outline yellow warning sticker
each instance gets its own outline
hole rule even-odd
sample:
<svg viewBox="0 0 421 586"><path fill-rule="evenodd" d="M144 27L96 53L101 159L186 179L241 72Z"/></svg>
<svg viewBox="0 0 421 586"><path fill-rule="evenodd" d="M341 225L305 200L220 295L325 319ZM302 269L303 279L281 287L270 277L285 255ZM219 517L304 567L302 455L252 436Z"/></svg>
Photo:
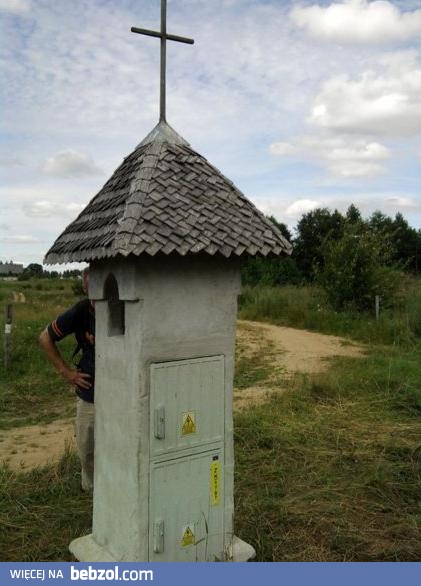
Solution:
<svg viewBox="0 0 421 586"><path fill-rule="evenodd" d="M181 542L182 547L186 547L190 545L195 545L194 526L191 525L187 525L183 530L183 534Z"/></svg>
<svg viewBox="0 0 421 586"><path fill-rule="evenodd" d="M195 417L195 413L193 412L184 412L183 414L181 434L184 436L190 434L196 433L197 429L196 426Z"/></svg>
<svg viewBox="0 0 421 586"><path fill-rule="evenodd" d="M220 475L221 477L220 468L220 464L219 460L215 460L211 462L210 475L210 487L211 505L214 506L219 505L220 501Z"/></svg>

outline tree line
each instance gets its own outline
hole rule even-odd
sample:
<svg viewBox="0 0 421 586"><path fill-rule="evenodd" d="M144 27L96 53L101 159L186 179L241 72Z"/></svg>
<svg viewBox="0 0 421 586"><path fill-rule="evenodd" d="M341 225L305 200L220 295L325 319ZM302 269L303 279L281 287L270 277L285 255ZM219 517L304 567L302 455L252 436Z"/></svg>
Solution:
<svg viewBox="0 0 421 586"><path fill-rule="evenodd" d="M294 246L291 257L275 258L250 258L244 265L242 271L243 284L250 285L262 284L271 286L293 284L317 283L323 287L333 305L339 309L353 306L360 311L372 306L374 295L381 295L384 304L390 304L394 301L405 274L417 275L421 270L421 231L411 227L400 212L392 218L377 210L364 220L359 209L352 203L344 214L327 208L318 208L304 214L299 221L294 236L286 225L277 221L273 216L268 217Z"/></svg>
<svg viewBox="0 0 421 586"><path fill-rule="evenodd" d="M421 271L421 231L411 227L401 213L397 213L393 218L377 210L369 218L363 218L359 209L353 203L344 213L324 207L318 208L302 215L293 234L284 223L279 222L272 215L268 218L293 245L293 252L291 256L269 258L259 257L249 258L242 267L243 285L263 285L267 286L317 284L323 287L332 306L339 310L349 308L363 311L373 307L375 295L381 296L383 307L395 304L407 274L418 275ZM40 264L32 263L25 268L19 279L24 280L34 277L40 278L79 277L81 270L67 270L60 274L56 271L47 271Z"/></svg>
<svg viewBox="0 0 421 586"><path fill-rule="evenodd" d="M33 278L57 278L61 277L66 278L75 278L81 276L81 270L76 269L68 270L64 270L63 272L59 272L54 270L51 271L44 269L42 265L37 263L31 263L25 267L22 273L18 276L18 280L24 281Z"/></svg>

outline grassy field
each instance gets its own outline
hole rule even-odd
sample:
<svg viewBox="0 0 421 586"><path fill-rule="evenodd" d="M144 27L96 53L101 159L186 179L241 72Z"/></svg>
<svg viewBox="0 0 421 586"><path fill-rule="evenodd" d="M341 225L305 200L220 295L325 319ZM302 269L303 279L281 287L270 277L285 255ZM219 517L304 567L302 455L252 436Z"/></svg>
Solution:
<svg viewBox="0 0 421 586"><path fill-rule="evenodd" d="M73 405L72 396L66 383L54 375L52 368L42 356L37 340L40 333L55 316L77 300L72 290L73 280L53 280L44 279L19 282L10 282L0 281L0 294L1 320L3 320L3 305L10 302L20 294L24 295L25 302L13 302L13 316L12 363L9 371L5 373L3 355L1 356L0 373L0 430L16 426L47 422L72 413ZM70 361L75 342L69 339L62 342L61 347L64 355ZM3 321L1 321L1 331L4 331Z"/></svg>
<svg viewBox="0 0 421 586"><path fill-rule="evenodd" d="M292 380L285 395L275 397L268 403L237 415L235 429L236 451L236 526L238 534L257 546L259 559L266 561L410 561L421 560L421 445L419 399L414 390L419 388L419 356L408 356L393 350L382 355L372 354L362 359L337 359L327 374Z"/></svg>
<svg viewBox="0 0 421 586"><path fill-rule="evenodd" d="M421 561L421 351L418 310L421 306L421 297L414 283L406 301L393 313L384 314L378 324L369 316L336 314L327 307L319 291L310 288L246 289L241 298L240 317L350 336L367 343L367 357L335 359L329 371L321 375L295 377L284 381L285 392L265 404L237 414L235 420L236 463L236 533L256 547L258 561ZM27 474L15 473L4 467L0 472L0 548L2 561L55 561L71 559L67 547L71 538L89 531L92 502L81 492L78 464L74 454L66 454L61 462ZM37 342L38 333L60 310L75 301L71 281L32 281L19 283L0 283L0 304L13 298L13 292L24 292L26 303L14 303L13 367L7 374L0 365L0 428L43 422L72 413L73 401L66 385L56 377L41 355ZM257 383L273 388L273 374L268 367L266 347L259 349L246 359L239 348L235 384L240 389ZM64 351L69 358L74 345L70 341Z"/></svg>
<svg viewBox="0 0 421 586"><path fill-rule="evenodd" d="M313 288L245 288L240 301L240 317L347 336L366 342L367 356L363 358L336 358L327 373L292 379L283 395L274 397L270 403L236 415L236 524L238 534L257 546L259 560L267 561L421 561L421 555L421 318L421 289L413 282L405 300L394 311L384 312L378 322L371 316L333 312L327 305L320 290ZM254 363L260 372L262 356Z"/></svg>

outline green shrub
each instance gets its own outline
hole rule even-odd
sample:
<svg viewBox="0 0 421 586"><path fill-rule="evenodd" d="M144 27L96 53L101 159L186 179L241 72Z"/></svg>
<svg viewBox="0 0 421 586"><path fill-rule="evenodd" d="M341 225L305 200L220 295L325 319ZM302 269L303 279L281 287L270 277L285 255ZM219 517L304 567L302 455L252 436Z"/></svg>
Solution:
<svg viewBox="0 0 421 586"><path fill-rule="evenodd" d="M401 292L404 279L403 273L392 266L387 266L392 252L379 237L361 225L347 227L342 238L338 240L331 240L326 243L323 250L324 260L323 267L316 271L317 280L326 292L329 301L336 310L353 309L360 311L373 310L376 295L381 296L382 307L391 307L401 300Z"/></svg>
<svg viewBox="0 0 421 586"><path fill-rule="evenodd" d="M81 279L76 279L72 284L72 291L76 298L77 297L81 297L85 296L85 292L84 292Z"/></svg>
<svg viewBox="0 0 421 586"><path fill-rule="evenodd" d="M254 257L248 259L243 266L241 271L243 284L254 286L259 284L267 286L286 285L298 285L302 283L303 279L302 275L298 268L294 259L290 257L270 258Z"/></svg>

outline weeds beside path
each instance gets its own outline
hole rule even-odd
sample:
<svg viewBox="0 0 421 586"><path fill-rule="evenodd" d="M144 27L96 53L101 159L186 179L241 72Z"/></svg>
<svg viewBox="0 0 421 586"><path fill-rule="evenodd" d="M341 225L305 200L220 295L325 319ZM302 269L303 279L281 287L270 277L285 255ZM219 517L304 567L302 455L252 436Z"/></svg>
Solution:
<svg viewBox="0 0 421 586"><path fill-rule="evenodd" d="M421 561L421 368L419 347L379 346L369 345L366 349L367 354L357 359L343 356L332 358L325 372L283 377L284 393L268 393L269 400L237 413L235 417L236 469L235 493L236 515L236 533L256 547L258 561ZM259 380L261 390L272 388L272 381L268 378ZM260 363L258 353L250 365Z"/></svg>
<svg viewBox="0 0 421 586"><path fill-rule="evenodd" d="M258 322L239 320L237 324L237 345L236 372L234 384L234 409L248 408L266 401L271 395L282 393L289 385L289 380L297 374L312 374L325 371L329 366L329 360L336 356L363 356L364 352L363 348L336 336L326 335L293 328L279 326Z"/></svg>
<svg viewBox="0 0 421 586"><path fill-rule="evenodd" d="M251 330L260 331L265 339L264 349L269 342L269 348L275 347L277 351L277 359L281 366L285 368L287 373L317 373L328 369L328 360L335 356L351 356L358 357L363 356L364 352L361 345L357 345L337 336L322 334L305 330L259 322L240 320L238 326L240 331Z"/></svg>

